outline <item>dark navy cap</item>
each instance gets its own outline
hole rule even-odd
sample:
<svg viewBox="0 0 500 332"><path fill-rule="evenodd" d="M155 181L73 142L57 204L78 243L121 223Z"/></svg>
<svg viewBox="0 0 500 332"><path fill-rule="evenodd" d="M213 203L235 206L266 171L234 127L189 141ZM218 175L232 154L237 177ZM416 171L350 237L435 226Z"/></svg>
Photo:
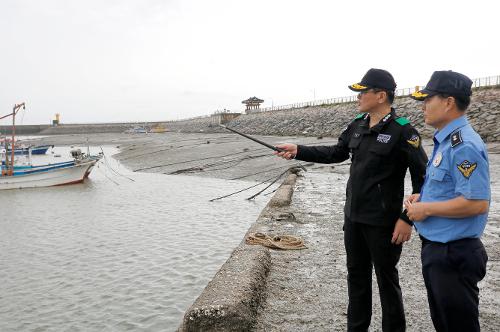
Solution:
<svg viewBox="0 0 500 332"><path fill-rule="evenodd" d="M457 97L468 97L472 95L472 91L471 89L473 81L464 75L453 71L435 71L424 89L412 93L411 98L421 101L428 97L431 97L437 94L444 94Z"/></svg>
<svg viewBox="0 0 500 332"><path fill-rule="evenodd" d="M392 75L387 71L382 69L378 69L372 68L363 76L361 82L350 85L347 87L350 89L357 92L366 91L370 89L375 88L391 91L394 91L396 87L396 83Z"/></svg>

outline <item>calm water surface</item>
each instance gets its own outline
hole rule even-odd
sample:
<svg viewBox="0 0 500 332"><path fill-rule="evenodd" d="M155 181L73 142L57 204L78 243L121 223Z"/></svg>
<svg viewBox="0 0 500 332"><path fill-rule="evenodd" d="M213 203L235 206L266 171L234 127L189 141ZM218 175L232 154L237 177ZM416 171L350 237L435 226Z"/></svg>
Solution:
<svg viewBox="0 0 500 332"><path fill-rule="evenodd" d="M108 165L135 181L129 180L111 171L102 161L85 184L48 188L0 191L0 197L2 210L0 220L0 331L172 331L177 328L185 311L228 257L267 202L268 197L262 197L255 202L249 202L243 199L254 192L211 203L208 199L247 187L253 183L204 178L129 172L108 156ZM55 152L66 156L69 149L57 148ZM105 148L109 156L114 150Z"/></svg>

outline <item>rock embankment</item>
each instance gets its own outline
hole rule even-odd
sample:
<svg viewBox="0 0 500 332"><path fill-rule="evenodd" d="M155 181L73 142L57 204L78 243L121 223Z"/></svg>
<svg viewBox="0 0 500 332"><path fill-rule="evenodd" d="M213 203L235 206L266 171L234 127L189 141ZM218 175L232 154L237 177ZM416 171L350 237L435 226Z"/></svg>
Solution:
<svg viewBox="0 0 500 332"><path fill-rule="evenodd" d="M327 136L338 137L341 133L357 114L357 103L345 103L341 104L326 105L286 110L262 112L240 115L226 125L249 134L260 135L287 136ZM500 87L489 87L474 90L472 102L467 113L469 120L486 142L500 141L500 127L496 125L500 119ZM407 117L410 121L421 133L425 137L431 137L433 129L424 124L421 109L422 104L408 97L400 97L395 100L394 106L400 116ZM216 117L205 117L196 119L170 122L166 124L168 131L191 133L200 132L212 133L225 131L217 125Z"/></svg>
<svg viewBox="0 0 500 332"><path fill-rule="evenodd" d="M318 106L299 109L268 112L243 115L230 122L230 127L252 134L290 136L296 135L311 136L327 136L338 137L341 133L357 114L355 102L342 104ZM472 102L467 113L469 120L485 141L500 141L500 129L497 125L500 120L500 88L482 88L474 91ZM407 97L396 98L394 105L399 115L408 118L413 126L425 137L431 137L433 129L424 124L421 109L422 103Z"/></svg>

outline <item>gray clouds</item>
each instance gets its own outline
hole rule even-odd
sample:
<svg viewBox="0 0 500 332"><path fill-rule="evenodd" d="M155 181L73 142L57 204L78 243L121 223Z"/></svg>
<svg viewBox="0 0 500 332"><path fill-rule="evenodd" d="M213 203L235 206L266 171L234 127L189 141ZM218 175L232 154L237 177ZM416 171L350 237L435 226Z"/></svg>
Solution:
<svg viewBox="0 0 500 332"><path fill-rule="evenodd" d="M312 100L314 91L318 99L350 94L345 85L360 79L369 67L385 68L393 73L400 88L425 83L434 69L455 69L473 77L499 74L499 38L496 20L496 2L422 1L418 3L358 1L281 1L177 0L171 1L149 0L65 1L3 0L0 4L0 69L3 79L0 86L0 114L6 113L15 102L26 101L28 105L24 123L48 123L55 112L61 113L63 122L135 121L166 120L206 114L221 108L242 110L241 100L254 95L266 100L266 105Z"/></svg>

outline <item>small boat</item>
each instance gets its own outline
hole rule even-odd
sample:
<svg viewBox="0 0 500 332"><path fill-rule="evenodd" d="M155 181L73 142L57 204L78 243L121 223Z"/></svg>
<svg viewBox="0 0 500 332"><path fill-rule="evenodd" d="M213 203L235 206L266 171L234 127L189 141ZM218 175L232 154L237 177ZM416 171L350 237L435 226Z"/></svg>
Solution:
<svg viewBox="0 0 500 332"><path fill-rule="evenodd" d="M42 155L47 153L48 149L55 147L52 145L41 145L39 146L32 146L34 147L28 146L16 146L14 152L15 155L25 155L29 154L29 150L31 147L31 153L34 155ZM11 148L8 148L8 153L11 153Z"/></svg>
<svg viewBox="0 0 500 332"><path fill-rule="evenodd" d="M139 126L131 128L130 128L123 133L136 134L144 134L149 132L148 128Z"/></svg>
<svg viewBox="0 0 500 332"><path fill-rule="evenodd" d="M0 118L1 119L10 116L14 117L12 126L13 130L10 151L6 148L1 156L2 161L0 179L0 190L30 188L55 186L79 183L83 182L89 175L95 165L102 157L102 155L92 156L83 154L80 149L72 150L71 154L73 158L71 161L40 165L35 166L31 164L31 160L26 165L16 165L16 160L14 156L16 148L14 147L15 137L15 116L21 107L25 107L24 103L15 105L12 112ZM28 148L28 154L31 159L31 148Z"/></svg>
<svg viewBox="0 0 500 332"><path fill-rule="evenodd" d="M167 132L167 131L166 127L160 124L157 125L152 127L150 131L148 132L153 133L163 133Z"/></svg>
<svg viewBox="0 0 500 332"><path fill-rule="evenodd" d="M68 163L65 165L52 165L48 166L46 165L29 168L15 169L12 175L3 175L6 169L2 168L2 176L0 176L0 190L30 188L56 186L80 183L84 181L88 176L97 162L97 160L87 160L77 163Z"/></svg>

